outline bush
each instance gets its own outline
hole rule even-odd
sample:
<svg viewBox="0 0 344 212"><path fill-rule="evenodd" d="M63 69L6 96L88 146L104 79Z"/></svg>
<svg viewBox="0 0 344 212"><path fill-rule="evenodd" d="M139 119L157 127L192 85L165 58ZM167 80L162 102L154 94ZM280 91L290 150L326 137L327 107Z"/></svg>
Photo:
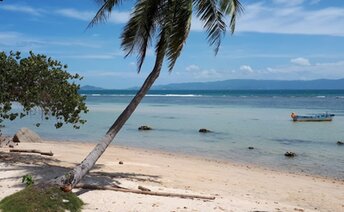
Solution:
<svg viewBox="0 0 344 212"><path fill-rule="evenodd" d="M31 185L22 190L4 198L0 203L0 211L7 212L29 212L33 211L56 212L63 212L67 210L74 212L81 211L82 206L84 203L74 193L70 192L67 193L60 190L62 189L55 187L46 187L44 188Z"/></svg>

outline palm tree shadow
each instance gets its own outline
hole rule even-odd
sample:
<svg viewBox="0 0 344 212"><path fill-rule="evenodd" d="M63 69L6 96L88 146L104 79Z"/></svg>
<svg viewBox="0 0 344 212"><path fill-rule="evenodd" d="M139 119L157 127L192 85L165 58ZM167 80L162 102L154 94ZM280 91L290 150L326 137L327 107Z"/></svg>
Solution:
<svg viewBox="0 0 344 212"><path fill-rule="evenodd" d="M47 181L53 179L62 175L69 172L72 168L56 165L55 164L62 161L54 158L45 156L2 152L0 150L0 162L5 164L5 168L0 168L0 172L7 171L24 170L25 173L33 176L36 183L46 182ZM103 186L101 185L113 185L116 187L121 187L121 180L125 180L135 182L148 182L161 184L160 176L156 175L151 175L139 173L113 172L98 171L106 166L103 164L98 164L82 179L81 183ZM19 181L15 185L15 187L22 188L23 184L20 183L23 176L12 176L14 177L2 178L1 177L0 181L8 179ZM77 196L78 195L88 192L90 190L81 189L76 192Z"/></svg>
<svg viewBox="0 0 344 212"><path fill-rule="evenodd" d="M22 163L27 164L42 164L54 162L60 162L60 160L50 157L43 156L39 155L34 155L17 153L1 152L0 150L0 162L4 162L6 164Z"/></svg>
<svg viewBox="0 0 344 212"><path fill-rule="evenodd" d="M115 172L93 171L92 171L86 175L82 180L81 183L96 185L102 186L105 185L112 185L115 187L121 187L121 184L120 179L122 179L135 182L151 182L161 184L159 180L161 177L157 175L150 175L138 173L133 173ZM83 189L81 189L74 193L80 195L89 191L91 190Z"/></svg>

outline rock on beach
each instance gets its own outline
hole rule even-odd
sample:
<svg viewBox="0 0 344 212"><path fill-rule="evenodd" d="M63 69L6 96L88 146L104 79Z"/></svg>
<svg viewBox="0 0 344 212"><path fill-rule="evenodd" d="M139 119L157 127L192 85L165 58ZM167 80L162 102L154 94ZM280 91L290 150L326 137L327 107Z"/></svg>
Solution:
<svg viewBox="0 0 344 212"><path fill-rule="evenodd" d="M36 143L42 143L43 141L38 134L34 132L27 128L21 128L21 129L17 131L13 138L13 142L19 143L19 142Z"/></svg>

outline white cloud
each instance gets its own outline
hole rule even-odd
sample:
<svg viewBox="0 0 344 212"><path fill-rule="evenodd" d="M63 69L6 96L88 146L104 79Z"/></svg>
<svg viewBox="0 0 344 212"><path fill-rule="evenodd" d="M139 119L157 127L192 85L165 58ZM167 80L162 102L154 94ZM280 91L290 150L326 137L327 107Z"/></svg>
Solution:
<svg viewBox="0 0 344 212"><path fill-rule="evenodd" d="M300 57L292 59L291 60L290 62L293 64L303 66L310 66L311 64L308 59Z"/></svg>
<svg viewBox="0 0 344 212"><path fill-rule="evenodd" d="M193 64L188 66L185 68L187 74L191 74L191 77L195 79L200 79L198 80L206 79L208 80L215 79L219 78L221 75L218 71L212 68L210 69L203 69L197 65Z"/></svg>
<svg viewBox="0 0 344 212"><path fill-rule="evenodd" d="M296 34L323 35L331 35L344 36L344 7L330 7L310 10L306 10L302 5L297 5L297 1L290 1L294 4L278 5L276 6L264 4L263 2L245 5L245 13L238 18L237 29L238 32L251 32L274 33Z"/></svg>
<svg viewBox="0 0 344 212"><path fill-rule="evenodd" d="M305 1L303 0L272 0L273 3L277 4L292 5L299 5L303 3Z"/></svg>
<svg viewBox="0 0 344 212"><path fill-rule="evenodd" d="M236 32L251 32L270 33L293 34L322 35L327 35L344 36L344 7L331 7L312 9L306 9L305 3L312 5L319 3L320 0L273 0L274 4L270 4L266 1L262 1L257 3L253 3L244 5L244 13L237 17ZM195 15L192 18L191 31L203 31L203 24Z"/></svg>
<svg viewBox="0 0 344 212"><path fill-rule="evenodd" d="M71 18L84 21L88 21L88 22L92 20L96 13L95 11L83 11L70 8L66 8L64 9L60 9L55 11L56 13L65 17ZM129 19L130 15L130 12L124 12L116 11L112 11L110 16L107 20L108 22L116 24L126 23Z"/></svg>
<svg viewBox="0 0 344 212"><path fill-rule="evenodd" d="M19 51L28 51L34 49L42 44L39 40L38 40L30 38L27 36L18 32L10 31L0 31L0 48L6 51L12 50Z"/></svg>
<svg viewBox="0 0 344 212"><path fill-rule="evenodd" d="M65 40L67 39L57 40L53 40L49 38L41 38L31 37L27 35L16 32L10 31L0 31L0 48L3 48L5 50L11 50L26 51L33 50L37 51L46 50L53 47L60 46L75 48L76 47L92 48L96 49L102 47L98 43L87 41L83 41L79 39L73 39Z"/></svg>
<svg viewBox="0 0 344 212"><path fill-rule="evenodd" d="M248 65L244 65L240 66L240 71L245 74L249 74L254 72L252 68Z"/></svg>
<svg viewBox="0 0 344 212"><path fill-rule="evenodd" d="M69 55L65 55L61 56L61 58L65 58L82 59L87 59L85 60L93 59L104 60L108 59L112 59L118 56L124 56L116 53L110 53L108 54L85 54Z"/></svg>
<svg viewBox="0 0 344 212"><path fill-rule="evenodd" d="M196 65L192 64L193 65L190 65L185 68L187 72L188 71L190 72L195 71L199 71L200 69L200 67Z"/></svg>
<svg viewBox="0 0 344 212"><path fill-rule="evenodd" d="M61 9L54 11L58 14L66 17L73 18L79 20L86 21L90 21L93 17L95 13L90 11L79 11L74 9L68 8L64 9Z"/></svg>
<svg viewBox="0 0 344 212"><path fill-rule="evenodd" d="M0 42L3 41L7 41L3 43L5 43L9 40L16 40L19 36L20 38L21 34L17 32L9 31L2 31L4 32L0 32Z"/></svg>
<svg viewBox="0 0 344 212"><path fill-rule="evenodd" d="M112 11L111 15L108 21L111 23L120 24L127 23L130 17L130 12L124 12L116 11Z"/></svg>
<svg viewBox="0 0 344 212"><path fill-rule="evenodd" d="M117 77L123 79L134 78L138 79L146 77L142 74L138 74L137 72L133 71L127 71L109 70L93 70L91 71L82 72L82 74L83 76L92 78L95 77L99 78L106 77Z"/></svg>
<svg viewBox="0 0 344 212"><path fill-rule="evenodd" d="M0 5L0 9L8 11L24 13L36 16L38 16L43 15L41 14L45 12L41 9L37 9L29 6L19 5L2 5L1 7Z"/></svg>
<svg viewBox="0 0 344 212"><path fill-rule="evenodd" d="M307 80L323 78L333 79L344 78L344 61L335 61L337 62L317 63L316 64L309 66L296 66L294 65L281 67L267 68L265 71L261 72L267 75L265 76L269 76L274 78L278 77L283 79L307 79Z"/></svg>
<svg viewBox="0 0 344 212"><path fill-rule="evenodd" d="M224 68L226 69L204 69L197 65L192 65L188 66L184 72L174 72L173 77L172 75L173 81L185 82L186 81L193 82L212 81L228 79L259 79L282 80L305 80L322 79L320 78L329 79L335 79L344 78L344 60L338 60L340 61L323 62L319 63L315 63L307 66L303 66L291 64L283 66L271 66L253 69L250 65L243 65L236 69ZM166 79L171 80L171 76L167 76Z"/></svg>

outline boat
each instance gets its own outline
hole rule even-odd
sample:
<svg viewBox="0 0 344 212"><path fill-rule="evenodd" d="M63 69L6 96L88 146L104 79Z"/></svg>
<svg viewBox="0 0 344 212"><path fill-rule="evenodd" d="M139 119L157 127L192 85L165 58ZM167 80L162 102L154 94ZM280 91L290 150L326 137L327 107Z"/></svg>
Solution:
<svg viewBox="0 0 344 212"><path fill-rule="evenodd" d="M313 122L322 121L332 121L332 120L335 115L330 113L326 113L328 112L324 113L315 114L305 115L297 115L296 113L292 113L291 116L291 117L293 121L306 122L311 121L309 122L315 121Z"/></svg>

